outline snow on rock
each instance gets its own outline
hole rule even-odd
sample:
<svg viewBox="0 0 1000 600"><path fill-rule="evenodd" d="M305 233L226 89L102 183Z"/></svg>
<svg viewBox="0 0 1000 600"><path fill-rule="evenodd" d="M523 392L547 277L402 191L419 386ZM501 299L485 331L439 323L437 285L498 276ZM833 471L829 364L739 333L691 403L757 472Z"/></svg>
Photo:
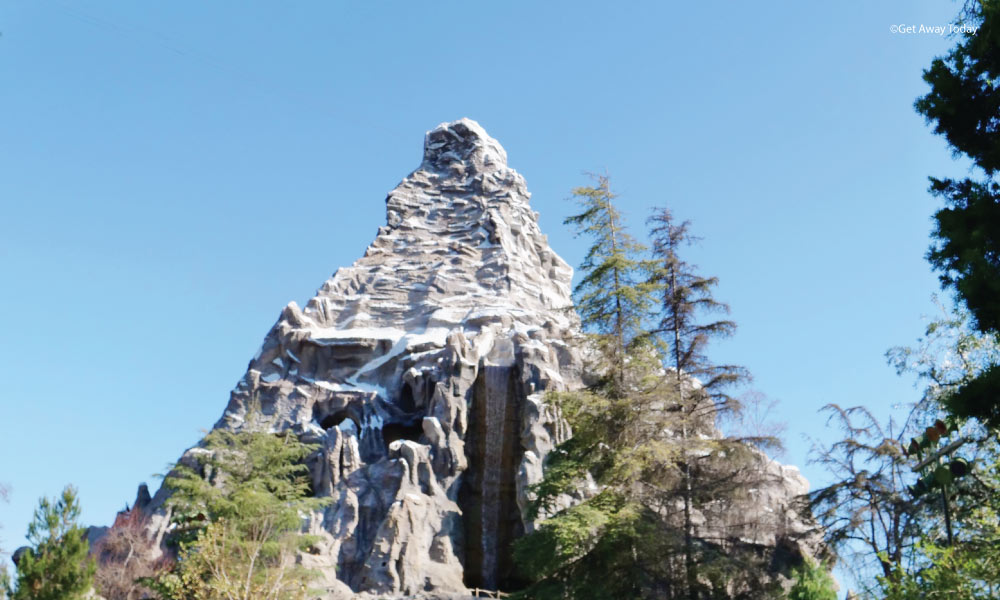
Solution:
<svg viewBox="0 0 1000 600"><path fill-rule="evenodd" d="M309 460L315 494L333 498L328 508L308 517L309 530L323 537L316 554L303 557L303 563L319 569L329 588L393 597L429 592L460 593L471 587L500 588L511 573L510 543L535 526L526 516L530 484L540 481L546 454L571 435L568 426L545 400L545 392L581 387L580 328L570 297L572 269L550 249L530 205L525 180L507 165L507 152L474 121L463 119L442 124L425 135L423 162L386 197L386 221L362 257L351 266L338 269L302 309L292 301L284 309L234 390L217 428L240 429L251 406L258 406L272 431L290 430L320 448ZM152 506L162 505L166 492L161 489Z"/></svg>
<svg viewBox="0 0 1000 600"><path fill-rule="evenodd" d="M290 430L320 448L309 460L315 494L334 498L329 508L308 517L309 529L322 537L318 553L302 560L321 571L328 587L389 597L429 592L460 593L473 586L496 587L510 574L509 551L512 538L535 527L525 516L528 483L540 480L545 454L570 435L568 426L542 399L544 391L580 387L579 324L570 296L572 269L547 246L523 178L507 165L506 151L474 121L464 119L439 126L425 135L423 162L386 197L386 223L358 261L337 271L302 309L294 301L285 307L237 386L217 427L240 430L250 406L258 406L272 431ZM166 497L161 489L153 508Z"/></svg>

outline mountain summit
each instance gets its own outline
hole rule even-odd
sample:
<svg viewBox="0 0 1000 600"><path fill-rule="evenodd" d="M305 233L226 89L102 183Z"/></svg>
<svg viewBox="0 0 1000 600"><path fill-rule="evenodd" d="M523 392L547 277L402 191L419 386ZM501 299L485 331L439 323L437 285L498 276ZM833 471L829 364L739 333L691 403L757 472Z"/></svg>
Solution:
<svg viewBox="0 0 1000 600"><path fill-rule="evenodd" d="M253 409L273 431L289 431L320 448L308 461L315 495L332 498L328 508L307 516L305 527L321 539L300 561L324 575L319 584L335 595L365 592L388 598L423 593L463 593L469 588L503 589L512 577L511 542L537 525L528 518L529 486L541 480L546 455L571 435L568 425L545 400L545 393L582 388L581 324L571 305L571 268L550 249L531 208L524 178L507 165L506 151L474 121L464 119L440 125L425 135L423 162L386 197L386 222L362 257L351 266L339 269L302 309L293 302L285 307L233 392L217 428L240 430ZM744 510L768 511L768 527L745 533L746 542L773 548L790 533L808 529L792 509L792 500L808 486L795 469L768 462L774 485L753 492L760 501ZM141 503L164 531L166 489ZM578 498L563 497L564 506L594 492L592 483L582 482Z"/></svg>
<svg viewBox="0 0 1000 600"><path fill-rule="evenodd" d="M326 513L313 515L312 530L324 535L321 552L305 561L353 588L382 594L481 587L495 589L510 573L510 543L534 525L525 519L528 486L540 480L545 455L568 436L568 428L543 401L544 392L580 388L579 320L571 309L571 268L550 249L531 208L525 180L507 165L506 151L474 121L464 119L441 125L426 134L422 164L386 196L386 222L360 260L334 274L302 309L292 302L283 311L236 388L217 427L239 429L251 404L259 407L274 430L291 429L303 439L323 446L311 465L315 492L336 499Z"/></svg>

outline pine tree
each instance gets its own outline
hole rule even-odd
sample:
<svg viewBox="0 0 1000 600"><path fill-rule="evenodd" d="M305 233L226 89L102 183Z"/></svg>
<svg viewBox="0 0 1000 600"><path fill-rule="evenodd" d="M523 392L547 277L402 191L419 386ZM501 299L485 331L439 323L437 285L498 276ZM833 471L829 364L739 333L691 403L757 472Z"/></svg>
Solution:
<svg viewBox="0 0 1000 600"><path fill-rule="evenodd" d="M676 413L681 443L685 445L688 453L698 453L691 439L695 433L703 433L706 427L712 428L717 411L737 409L735 400L727 393L727 389L748 377L742 368L729 365L714 365L705 354L705 348L712 337L729 337L737 326L732 320L721 320L702 323L698 319L701 313L729 313L728 306L713 299L711 292L719 279L699 276L690 264L681 259L679 252L682 247L696 241L689 233L690 222L676 224L669 209L660 208L648 219L655 263L650 280L661 293L661 320L654 333L666 347L670 378L677 404L673 409ZM692 598L697 587L697 573L694 554L694 527L692 521L693 468L690 460L684 459L681 466L684 531L684 558L687 587ZM693 379L700 383L696 389L692 387Z"/></svg>
<svg viewBox="0 0 1000 600"><path fill-rule="evenodd" d="M90 591L95 567L93 560L88 557L88 545L85 529L76 524L81 511L74 487L67 486L60 497L55 499L42 498L28 529L29 550L19 560L17 566L17 587L11 594L12 600L80 600Z"/></svg>
<svg viewBox="0 0 1000 600"><path fill-rule="evenodd" d="M575 290L576 308L589 335L588 369L596 383L585 390L550 395L550 401L558 405L573 428L573 437L549 455L544 479L535 489L534 514L549 517L539 529L515 543L515 560L533 585L525 592L532 598L564 598L645 597L661 578L662 555L671 538L662 534L659 516L636 500L634 490L650 478L650 466L656 463L654 456L665 449L657 446L657 432L663 424L647 418L650 405L659 401L658 357L645 332L655 299L645 277L650 266L643 256L645 249L628 234L616 207L607 176L600 176L593 187L580 187L572 190L583 211L565 221L593 241L581 266L582 278ZM602 491L574 506L559 511L561 495L574 492L590 478Z"/></svg>
<svg viewBox="0 0 1000 600"><path fill-rule="evenodd" d="M704 344L713 333L732 331L731 323L697 325L696 312L712 305L709 290L715 281L697 278L674 251L688 238L669 226L675 244L655 237L654 261L644 256L645 248L626 235L605 176L593 187L574 190L586 210L567 220L595 240L581 267L582 279L576 290L578 309L598 360L587 366L601 376L585 390L549 395L573 428L573 436L548 456L543 481L534 488L533 516L548 516L538 528L515 544L515 559L532 585L523 593L530 598L677 598L728 594L732 588L762 592L769 586L760 563L747 553L728 558L720 550L721 540L695 540L691 508L735 497L752 484L739 469L762 457L742 439L720 438L714 426L718 411L737 407L725 391L743 372L735 367L713 366L703 355ZM576 492L591 478L599 492L572 507L559 509L567 494ZM694 380L696 375L707 379L701 388ZM679 569L672 557L686 557ZM679 517L677 503L686 506ZM656 292L663 297L658 307Z"/></svg>
<svg viewBox="0 0 1000 600"><path fill-rule="evenodd" d="M206 599L279 600L304 598L313 573L295 565L295 555L315 540L300 533L301 513L321 507L328 499L310 497L310 485L304 459L316 448L301 442L290 432L273 434L256 425L256 411L251 411L245 429L238 432L217 429L208 434L194 456L198 468L179 463L165 483L173 493L168 502L178 529L175 539L181 548L175 570L145 583L162 597L171 600Z"/></svg>
<svg viewBox="0 0 1000 600"><path fill-rule="evenodd" d="M575 225L578 235L586 235L594 240L580 268L584 275L574 290L577 300L575 308L580 315L585 328L596 333L595 339L608 363L607 370L617 394L623 393L627 358L633 345L643 336L643 323L654 301L651 292L642 275L648 264L641 256L646 249L629 234L623 224L621 215L612 201L618 196L611 191L608 175L594 176L597 186L575 188L572 193L584 212L566 218L564 224Z"/></svg>
<svg viewBox="0 0 1000 600"><path fill-rule="evenodd" d="M780 446L776 438L758 433L738 436L723 435L715 428L720 417L738 419L743 408L729 390L747 382L750 375L740 366L715 364L706 354L706 348L713 339L729 337L735 332L736 324L729 319L711 320L710 314L729 314L729 306L712 298L719 279L699 275L695 267L682 258L683 248L697 241L690 233L688 220L677 224L668 208L657 208L648 220L653 259L648 281L660 297L658 325L649 332L663 351L667 385L671 388L671 404L664 406L675 442L676 469L680 476L676 489L682 504L683 555L686 597L697 598L703 583L699 573L718 568L726 569L725 561L739 562L738 552L727 556L704 551L706 540L697 540L692 512L703 504L722 499L734 499L744 493L743 487L753 487L753 466L764 458L757 450ZM672 498L673 492L665 489L665 497Z"/></svg>

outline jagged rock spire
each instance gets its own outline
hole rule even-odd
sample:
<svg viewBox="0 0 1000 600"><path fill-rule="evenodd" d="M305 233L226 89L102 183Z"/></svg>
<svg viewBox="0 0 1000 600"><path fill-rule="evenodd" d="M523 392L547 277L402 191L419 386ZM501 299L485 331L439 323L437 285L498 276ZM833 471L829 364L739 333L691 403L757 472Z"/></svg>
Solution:
<svg viewBox="0 0 1000 600"><path fill-rule="evenodd" d="M543 400L545 391L578 388L582 363L575 349L580 322L571 309L571 268L548 247L522 176L508 166L506 151L473 120L444 123L426 134L422 163L386 197L386 221L362 257L351 266L339 269L301 310L294 302L286 307L234 391L218 427L241 428L249 406L259 404L272 429L290 429L323 449L310 461L316 492L337 499L325 513L313 516L311 528L326 540L321 553L303 559L354 590L390 594L429 589L459 591L469 584L495 588L510 572L510 542L534 525L525 518L528 486L540 480L544 455L569 434L567 426Z"/></svg>
<svg viewBox="0 0 1000 600"><path fill-rule="evenodd" d="M323 575L319 582L336 598L367 591L385 599L424 592L464 592L467 587L502 588L511 573L511 541L536 526L528 517L529 487L540 480L546 455L571 434L566 423L546 401L546 392L580 388L582 371L580 321L571 308L571 268L548 247L522 176L508 166L506 151L473 120L444 123L426 134L422 163L386 197L386 221L362 257L351 266L339 269L301 310L294 302L285 307L234 391L217 428L240 429L250 408L264 412L259 420L275 431L290 431L319 448L309 460L315 494L333 499L327 509L308 516L307 529L321 539L300 561ZM795 473L774 467L776 485L767 488L768 510L784 518L790 496L805 485ZM162 488L147 506L157 541L162 539L170 514L162 507L168 492ZM791 516L766 532L753 532L753 543L772 543L783 530L798 525ZM560 498L563 507L593 492L585 482L575 497Z"/></svg>

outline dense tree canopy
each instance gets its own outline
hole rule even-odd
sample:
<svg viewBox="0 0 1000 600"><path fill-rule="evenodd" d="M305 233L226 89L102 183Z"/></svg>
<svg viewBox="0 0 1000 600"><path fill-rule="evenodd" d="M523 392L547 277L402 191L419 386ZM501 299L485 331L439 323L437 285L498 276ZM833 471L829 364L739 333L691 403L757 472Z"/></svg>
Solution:
<svg viewBox="0 0 1000 600"><path fill-rule="evenodd" d="M923 75L931 90L916 102L916 108L934 127L934 131L945 138L955 153L969 158L980 174L980 178L931 178L931 192L945 200L946 206L935 214L934 241L927 257L939 272L942 283L952 288L970 311L979 330L985 333L1000 333L1000 184L996 177L1000 167L1000 15L1000 1L982 0L967 3L965 19L976 29L962 38L947 56L935 59ZM1000 425L1000 366L992 365L948 399L948 410L961 417L975 417L992 426Z"/></svg>

